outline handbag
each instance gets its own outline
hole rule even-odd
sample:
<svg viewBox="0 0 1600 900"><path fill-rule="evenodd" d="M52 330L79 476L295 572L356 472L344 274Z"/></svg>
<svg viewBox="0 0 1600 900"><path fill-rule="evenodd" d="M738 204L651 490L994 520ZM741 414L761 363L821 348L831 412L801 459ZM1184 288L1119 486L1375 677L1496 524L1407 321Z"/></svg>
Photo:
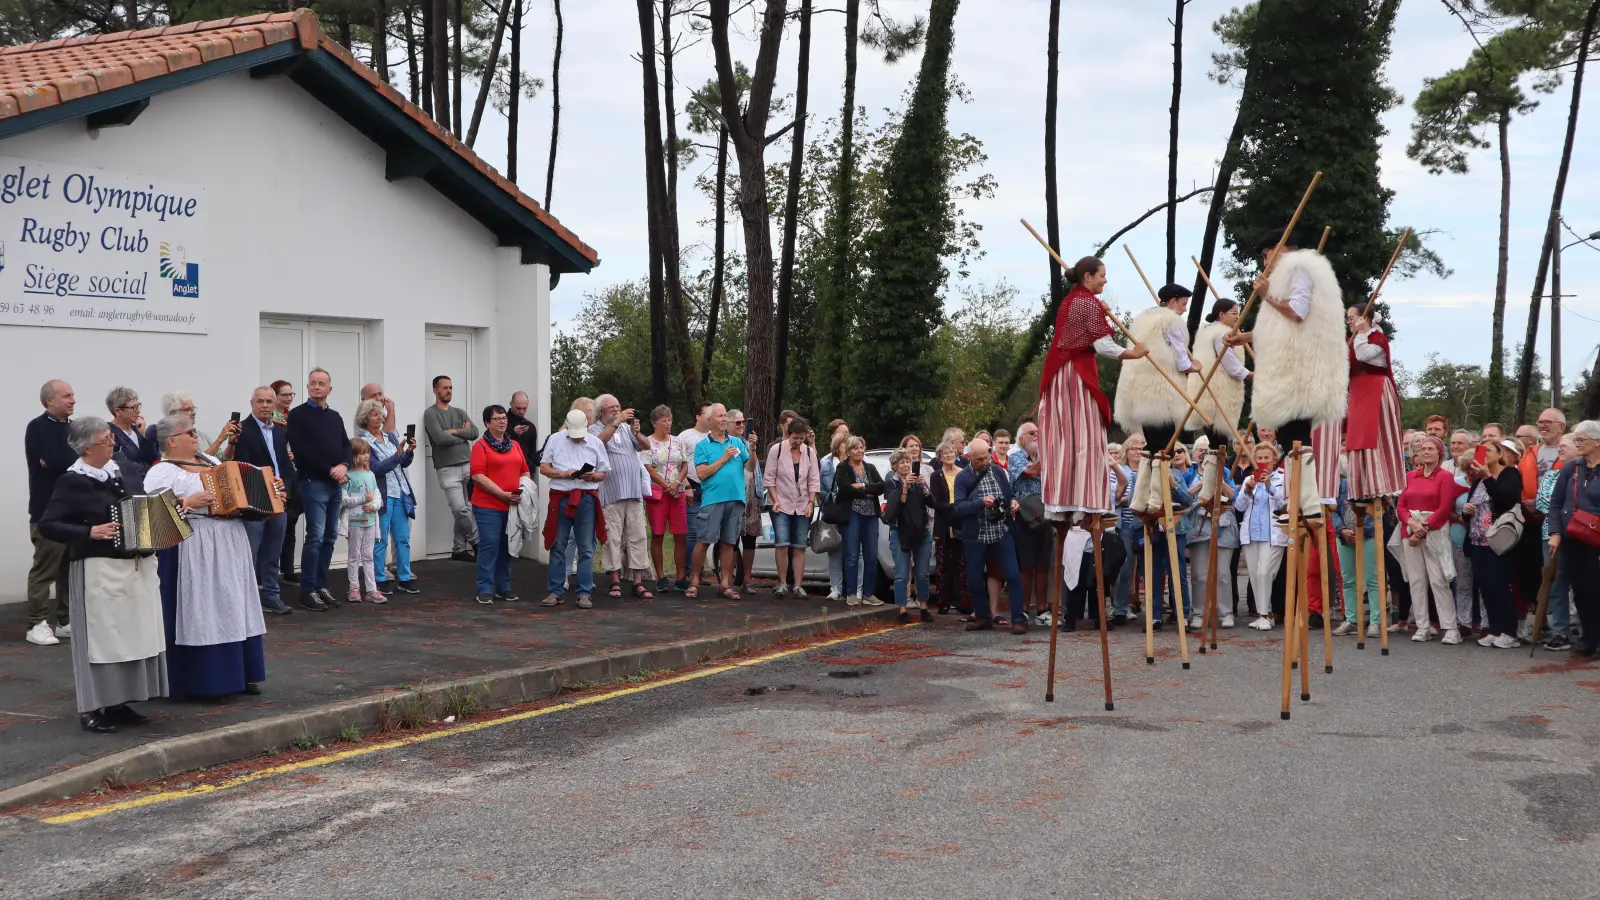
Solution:
<svg viewBox="0 0 1600 900"><path fill-rule="evenodd" d="M824 520L813 526L811 530L808 543L811 552L821 554L831 553L839 549L843 542L842 535L837 525Z"/></svg>
<svg viewBox="0 0 1600 900"><path fill-rule="evenodd" d="M1563 531L1563 537L1571 539L1590 547L1600 548L1600 516L1578 508L1579 487L1578 482L1578 475L1575 471L1572 478L1573 488L1573 510Z"/></svg>
<svg viewBox="0 0 1600 900"><path fill-rule="evenodd" d="M1487 531L1486 540L1489 547L1498 555L1503 556L1515 548L1520 541L1523 532L1524 518L1521 505L1517 504L1494 520Z"/></svg>
<svg viewBox="0 0 1600 900"><path fill-rule="evenodd" d="M1032 529L1036 529L1043 525L1046 519L1046 512L1041 495L1031 494L1019 502L1019 510L1018 514L1023 524Z"/></svg>
<svg viewBox="0 0 1600 900"><path fill-rule="evenodd" d="M847 524L851 520L852 509L850 500L838 497L838 484L836 480L829 495L824 504L821 515L822 522L829 525L840 526Z"/></svg>

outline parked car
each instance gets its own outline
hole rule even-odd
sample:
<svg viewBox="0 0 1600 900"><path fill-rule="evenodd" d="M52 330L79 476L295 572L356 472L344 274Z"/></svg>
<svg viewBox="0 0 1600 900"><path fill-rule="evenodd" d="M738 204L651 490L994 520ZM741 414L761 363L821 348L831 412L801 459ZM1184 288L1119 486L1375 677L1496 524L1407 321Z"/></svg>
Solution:
<svg viewBox="0 0 1600 900"><path fill-rule="evenodd" d="M762 512L762 533L758 540L751 572L756 578L777 579L773 528L769 513ZM877 564L879 568L876 593L882 600L893 601L893 559L890 549L888 526L881 524L878 533ZM829 584L828 559L826 555L806 551L803 584L819 586L825 594ZM886 478L892 473L889 461L894 451L890 449L868 450L864 459L875 466L881 475ZM925 472L932 464L934 455L924 450L923 457ZM813 518L813 528L820 520L820 510Z"/></svg>

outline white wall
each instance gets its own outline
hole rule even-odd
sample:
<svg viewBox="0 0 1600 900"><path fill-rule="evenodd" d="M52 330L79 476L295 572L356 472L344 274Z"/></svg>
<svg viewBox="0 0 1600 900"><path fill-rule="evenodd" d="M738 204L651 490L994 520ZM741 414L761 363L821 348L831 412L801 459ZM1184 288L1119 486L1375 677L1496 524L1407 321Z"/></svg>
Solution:
<svg viewBox="0 0 1600 900"><path fill-rule="evenodd" d="M545 267L520 265L517 250L498 247L494 235L420 180L385 181L383 151L286 78L253 80L241 73L154 97L148 110L130 127L105 129L92 137L80 119L0 141L0 155L68 162L124 173L166 177L205 189L210 208L203 277L209 335L0 326L0 379L13 388L0 397L0 443L12 446L12 477L0 479L0 546L13 549L0 557L0 603L23 600L29 557L25 482L20 451L26 422L40 413L37 386L49 378L65 378L78 394L77 414L109 418L103 402L108 389L121 383L137 390L152 422L163 392L183 388L195 394L203 431L215 434L231 410L245 410L259 375L259 323L262 313L382 322L368 331L367 375L397 399L400 424L421 420L416 402L430 375L423 370L425 323L483 329L478 359L486 361L494 402L504 403L516 388L530 392L534 422L549 422L549 292ZM284 373L303 395L304 373ZM432 476L419 459L412 480Z"/></svg>

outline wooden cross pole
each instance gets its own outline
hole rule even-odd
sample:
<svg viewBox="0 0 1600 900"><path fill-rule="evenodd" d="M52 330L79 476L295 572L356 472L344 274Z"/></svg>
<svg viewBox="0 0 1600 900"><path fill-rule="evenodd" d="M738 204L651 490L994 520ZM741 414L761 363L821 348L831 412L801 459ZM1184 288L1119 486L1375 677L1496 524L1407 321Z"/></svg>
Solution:
<svg viewBox="0 0 1600 900"><path fill-rule="evenodd" d="M1172 494L1169 487L1173 479L1170 459L1159 459L1162 494L1162 507L1163 523L1168 551L1168 575L1173 586L1172 606L1174 610L1180 646L1181 668L1187 671L1191 667L1187 642L1187 612L1183 607L1182 563L1178 548L1176 530L1178 523L1172 503ZM1161 589L1159 585L1147 585L1147 592L1157 597ZM1146 553L1152 555L1152 548L1147 546Z"/></svg>
<svg viewBox="0 0 1600 900"><path fill-rule="evenodd" d="M1314 176L1282 237L1269 258L1265 271L1269 273L1273 270L1308 203L1310 198L1320 181L1322 174L1319 170ZM1247 317L1260 293L1259 288L1253 288L1251 293L1240 314L1240 324ZM1208 387L1216 372L1220 367L1222 358L1220 354L1207 373L1202 383L1202 390ZM1177 436L1175 432L1165 451L1170 453ZM1240 330L1237 325L1230 331L1230 337L1240 334Z"/></svg>
<svg viewBox="0 0 1600 900"><path fill-rule="evenodd" d="M1188 403L1188 411L1193 413L1209 426L1214 423L1198 408L1197 401L1189 397L1186 391L1164 370L1152 361L1152 365L1163 377ZM1022 224L1050 254L1061 268L1070 272L1070 268L1036 230L1024 219ZM1097 299L1103 312L1112 325L1129 340L1138 343L1131 333L1103 301Z"/></svg>
<svg viewBox="0 0 1600 900"><path fill-rule="evenodd" d="M1197 258L1191 256L1191 259L1194 263L1198 272L1210 291L1217 296L1221 296L1210 280L1203 266ZM1253 348L1246 343L1245 350L1252 360L1254 359L1254 353Z"/></svg>
<svg viewBox="0 0 1600 900"><path fill-rule="evenodd" d="M1325 226L1317 247L1318 254L1322 253L1331 233L1331 226Z"/></svg>
<svg viewBox="0 0 1600 900"><path fill-rule="evenodd" d="M1373 305L1379 296L1390 273L1399 257L1404 250L1411 234L1411 230L1408 226L1404 231L1400 240L1386 267L1378 284L1371 295L1363 311L1363 318L1370 322L1370 316Z"/></svg>

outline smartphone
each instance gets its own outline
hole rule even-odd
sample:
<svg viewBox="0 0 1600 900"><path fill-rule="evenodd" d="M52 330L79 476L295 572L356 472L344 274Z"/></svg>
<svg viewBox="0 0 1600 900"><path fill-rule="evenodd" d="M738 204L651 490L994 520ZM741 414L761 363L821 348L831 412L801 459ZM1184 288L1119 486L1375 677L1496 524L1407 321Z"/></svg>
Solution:
<svg viewBox="0 0 1600 900"><path fill-rule="evenodd" d="M241 413L237 411L233 411L231 415L231 424L238 425L241 420Z"/></svg>
<svg viewBox="0 0 1600 900"><path fill-rule="evenodd" d="M413 423L407 425L405 434L406 440L413 440L415 435L415 424Z"/></svg>
<svg viewBox="0 0 1600 900"><path fill-rule="evenodd" d="M918 460L913 460L912 471L912 475L920 477L922 466L922 462L919 458Z"/></svg>
<svg viewBox="0 0 1600 900"><path fill-rule="evenodd" d="M1475 466L1482 467L1486 462L1487 448L1483 446L1478 446L1474 452L1473 459Z"/></svg>
<svg viewBox="0 0 1600 900"><path fill-rule="evenodd" d="M585 463L580 469L578 473L579 475L588 474L595 470L595 466L590 463Z"/></svg>
<svg viewBox="0 0 1600 900"><path fill-rule="evenodd" d="M1255 474L1257 484L1265 483L1270 479L1270 467L1266 465L1257 465Z"/></svg>

